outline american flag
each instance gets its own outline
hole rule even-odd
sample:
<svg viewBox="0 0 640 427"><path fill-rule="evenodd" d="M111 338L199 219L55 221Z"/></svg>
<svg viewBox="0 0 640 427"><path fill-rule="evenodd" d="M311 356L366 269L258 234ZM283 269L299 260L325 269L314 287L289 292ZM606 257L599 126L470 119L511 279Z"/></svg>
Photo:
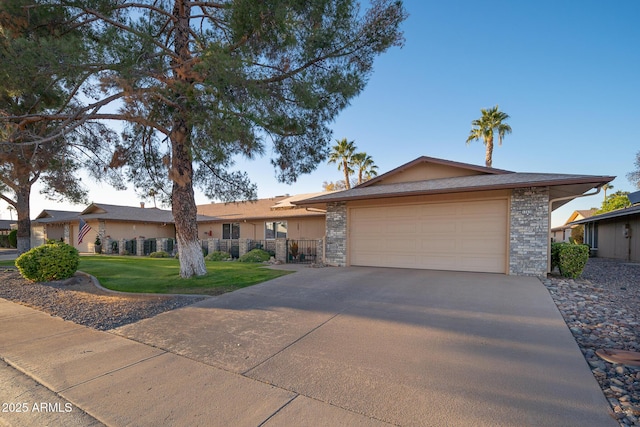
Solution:
<svg viewBox="0 0 640 427"><path fill-rule="evenodd" d="M87 233L91 230L91 227L82 219L80 219L79 222L78 243L82 243L83 239Z"/></svg>

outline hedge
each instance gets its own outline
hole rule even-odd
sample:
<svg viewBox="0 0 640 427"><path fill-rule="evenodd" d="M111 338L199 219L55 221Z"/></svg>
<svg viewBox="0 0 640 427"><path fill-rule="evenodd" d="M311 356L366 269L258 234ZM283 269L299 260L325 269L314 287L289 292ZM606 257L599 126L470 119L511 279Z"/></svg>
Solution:
<svg viewBox="0 0 640 427"><path fill-rule="evenodd" d="M40 282L40 281L63 280L73 276L77 270L80 260L78 250L72 246L64 243L54 243L39 246L24 253L16 259L15 264L23 277L30 280Z"/></svg>
<svg viewBox="0 0 640 427"><path fill-rule="evenodd" d="M589 257L589 246L585 245L565 243L552 243L551 250L551 266L552 270L557 266L562 276L575 279L581 275Z"/></svg>
<svg viewBox="0 0 640 427"><path fill-rule="evenodd" d="M8 237L9 245L10 248L17 248L17 230L13 230L9 233Z"/></svg>

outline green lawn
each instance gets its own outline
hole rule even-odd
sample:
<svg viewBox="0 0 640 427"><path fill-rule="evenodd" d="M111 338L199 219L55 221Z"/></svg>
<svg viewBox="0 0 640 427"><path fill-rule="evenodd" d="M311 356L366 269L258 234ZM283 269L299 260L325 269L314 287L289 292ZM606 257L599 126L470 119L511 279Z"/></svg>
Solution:
<svg viewBox="0 0 640 427"><path fill-rule="evenodd" d="M208 272L205 276L183 279L179 277L179 260L171 258L149 258L122 256L81 256L79 269L96 277L103 287L123 292L208 294L215 295L253 285L290 273L290 272L265 268L263 264L232 262L206 262ZM5 265L12 265L11 261Z"/></svg>

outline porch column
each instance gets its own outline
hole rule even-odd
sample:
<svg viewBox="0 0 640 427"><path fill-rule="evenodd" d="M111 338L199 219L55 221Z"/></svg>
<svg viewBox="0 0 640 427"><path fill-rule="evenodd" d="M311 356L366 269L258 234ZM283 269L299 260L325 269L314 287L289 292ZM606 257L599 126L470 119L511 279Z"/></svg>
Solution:
<svg viewBox="0 0 640 427"><path fill-rule="evenodd" d="M249 248L250 240L248 239L240 239L238 240L239 244L239 257L241 257L248 252L249 252Z"/></svg>
<svg viewBox="0 0 640 427"><path fill-rule="evenodd" d="M136 255L139 256L144 256L144 245L145 237L143 236L139 236L136 241Z"/></svg>
<svg viewBox="0 0 640 427"><path fill-rule="evenodd" d="M219 239L217 238L208 238L207 241L208 252L209 254L213 252L218 251L220 250Z"/></svg>
<svg viewBox="0 0 640 427"><path fill-rule="evenodd" d="M345 202L327 203L326 220L326 250L324 260L328 265L345 266L347 262L347 208Z"/></svg>
<svg viewBox="0 0 640 427"><path fill-rule="evenodd" d="M288 248L287 247L287 239L281 239L283 238L279 239L275 239L275 259L284 263L288 262L287 261Z"/></svg>

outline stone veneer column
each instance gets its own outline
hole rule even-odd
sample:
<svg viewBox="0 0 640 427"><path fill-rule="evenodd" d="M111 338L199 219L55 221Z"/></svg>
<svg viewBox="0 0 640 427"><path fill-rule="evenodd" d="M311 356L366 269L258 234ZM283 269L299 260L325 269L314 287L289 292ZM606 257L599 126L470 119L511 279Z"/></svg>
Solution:
<svg viewBox="0 0 640 427"><path fill-rule="evenodd" d="M547 276L547 253L549 242L549 187L532 187L528 188L513 189L510 210L510 238L509 273L514 275L535 276Z"/></svg>
<svg viewBox="0 0 640 427"><path fill-rule="evenodd" d="M326 249L324 262L329 265L345 266L347 262L347 208L345 202L335 202L327 204L326 221Z"/></svg>
<svg viewBox="0 0 640 427"><path fill-rule="evenodd" d="M287 243L287 239L281 238L275 240L275 259L281 262L286 263L287 261L288 250Z"/></svg>
<svg viewBox="0 0 640 427"><path fill-rule="evenodd" d="M247 253L248 251L249 253L249 248L250 240L248 239L240 239L238 240L239 250L239 255L237 256L241 257Z"/></svg>
<svg viewBox="0 0 640 427"><path fill-rule="evenodd" d="M139 236L136 240L136 255L139 256L144 256L144 249L145 237L143 236Z"/></svg>

